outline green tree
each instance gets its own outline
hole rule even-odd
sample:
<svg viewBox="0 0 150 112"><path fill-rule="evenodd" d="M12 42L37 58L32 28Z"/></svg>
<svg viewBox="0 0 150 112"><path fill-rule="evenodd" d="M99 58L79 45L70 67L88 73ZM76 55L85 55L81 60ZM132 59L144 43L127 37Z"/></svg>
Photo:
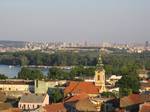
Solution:
<svg viewBox="0 0 150 112"><path fill-rule="evenodd" d="M8 77L3 74L0 74L0 79L8 79Z"/></svg>
<svg viewBox="0 0 150 112"><path fill-rule="evenodd" d="M50 100L53 104L54 103L60 102L63 98L63 93L59 90L61 89L55 88L53 89L51 89L50 92Z"/></svg>
<svg viewBox="0 0 150 112"><path fill-rule="evenodd" d="M26 68L24 66L18 74L18 78L21 79L23 79L28 80L26 79L32 80L39 79L40 80L44 78L44 76L40 70L32 69Z"/></svg>
<svg viewBox="0 0 150 112"><path fill-rule="evenodd" d="M126 96L132 93L138 93L139 91L139 85L140 87L139 83L139 79L136 75L130 74L131 75L127 74L129 75L123 75L121 79L118 81L119 91L120 96Z"/></svg>
<svg viewBox="0 0 150 112"><path fill-rule="evenodd" d="M68 74L69 76L69 73L59 68L54 67L50 68L47 76L47 78L50 80L56 80L69 79Z"/></svg>
<svg viewBox="0 0 150 112"><path fill-rule="evenodd" d="M30 64L29 63L28 58L25 56L21 56L20 59L20 65L23 66Z"/></svg>

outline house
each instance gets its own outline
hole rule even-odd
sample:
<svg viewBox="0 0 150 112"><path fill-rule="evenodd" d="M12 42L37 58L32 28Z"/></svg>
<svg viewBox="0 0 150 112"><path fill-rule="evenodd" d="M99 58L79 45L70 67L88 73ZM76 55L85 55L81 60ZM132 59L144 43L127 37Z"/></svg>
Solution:
<svg viewBox="0 0 150 112"><path fill-rule="evenodd" d="M150 112L150 102L146 102L146 103L140 105L140 107L139 112Z"/></svg>
<svg viewBox="0 0 150 112"><path fill-rule="evenodd" d="M10 91L9 92L11 91L16 92L14 91L27 92L34 92L34 81L28 80L22 80L12 79L8 79L6 80L0 80L0 91L6 92Z"/></svg>
<svg viewBox="0 0 150 112"><path fill-rule="evenodd" d="M150 80L143 80L145 81L141 81L140 84L141 91L150 91Z"/></svg>
<svg viewBox="0 0 150 112"><path fill-rule="evenodd" d="M63 85L66 83L66 80L52 81L36 80L34 81L35 87L34 89L36 90L34 90L36 94L37 92L37 94L40 93L47 93L50 88L55 88L56 86Z"/></svg>
<svg viewBox="0 0 150 112"><path fill-rule="evenodd" d="M140 79L147 79L149 77L148 72L147 70L143 69L139 70L138 71L138 75Z"/></svg>
<svg viewBox="0 0 150 112"><path fill-rule="evenodd" d="M55 103L53 104L47 105L43 107L45 111L46 112L67 112L67 110L64 105L64 103Z"/></svg>
<svg viewBox="0 0 150 112"><path fill-rule="evenodd" d="M107 79L106 81L113 86L117 83L116 82L122 78L122 76L111 75L113 76L109 77L108 81Z"/></svg>
<svg viewBox="0 0 150 112"><path fill-rule="evenodd" d="M149 101L148 102L150 101L150 96L148 93L147 95L143 94L132 94L128 96L126 96L120 99L120 108L127 110L125 111L134 112L132 111L137 112L138 112L139 108L139 105L144 103L145 102Z"/></svg>
<svg viewBox="0 0 150 112"><path fill-rule="evenodd" d="M21 98L18 105L18 108L26 110L31 110L36 109L40 107L42 107L48 104L49 104L49 98L48 94L29 94L25 93Z"/></svg>
<svg viewBox="0 0 150 112"><path fill-rule="evenodd" d="M65 103L66 107L69 112L83 111L87 111L88 112L88 111L97 112L98 111L96 107L97 105L93 104L90 100L88 95L86 93L82 93L74 96L68 97L70 98L65 99ZM99 105L98 105L99 108L101 106Z"/></svg>

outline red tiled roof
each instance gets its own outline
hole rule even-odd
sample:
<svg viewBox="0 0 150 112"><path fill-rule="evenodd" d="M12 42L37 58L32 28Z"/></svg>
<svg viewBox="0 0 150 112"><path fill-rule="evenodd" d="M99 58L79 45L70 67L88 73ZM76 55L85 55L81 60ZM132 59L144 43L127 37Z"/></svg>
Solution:
<svg viewBox="0 0 150 112"><path fill-rule="evenodd" d="M20 112L22 111L18 108L11 108L7 110L2 111L5 112Z"/></svg>
<svg viewBox="0 0 150 112"><path fill-rule="evenodd" d="M67 112L66 108L65 108L63 103L53 103L55 104L46 105L44 108L46 111L47 112Z"/></svg>
<svg viewBox="0 0 150 112"><path fill-rule="evenodd" d="M120 106L122 107L131 106L129 105L139 104L143 102L143 100L139 94L131 94L131 95L121 98L120 102Z"/></svg>
<svg viewBox="0 0 150 112"><path fill-rule="evenodd" d="M139 112L150 112L150 103L145 103L147 104L143 104L141 107Z"/></svg>
<svg viewBox="0 0 150 112"><path fill-rule="evenodd" d="M86 93L82 93L71 97L64 102L72 102L81 100L89 97Z"/></svg>
<svg viewBox="0 0 150 112"><path fill-rule="evenodd" d="M64 93L66 94L70 93L79 94L85 92L83 93L92 94L98 94L100 89L100 87L96 86L95 85L93 82L83 82L71 81L69 84L69 86L65 88Z"/></svg>

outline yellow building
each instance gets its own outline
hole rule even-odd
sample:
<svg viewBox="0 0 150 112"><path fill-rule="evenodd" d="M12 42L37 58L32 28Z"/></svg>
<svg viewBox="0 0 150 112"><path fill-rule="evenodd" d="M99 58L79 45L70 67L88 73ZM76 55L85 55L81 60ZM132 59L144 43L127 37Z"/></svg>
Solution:
<svg viewBox="0 0 150 112"><path fill-rule="evenodd" d="M96 66L95 75L94 79L95 81L95 86L97 86L101 87L100 91L101 93L105 91L106 91L105 82L105 71L103 67L104 66L102 62L101 55L100 53L99 57L98 62Z"/></svg>

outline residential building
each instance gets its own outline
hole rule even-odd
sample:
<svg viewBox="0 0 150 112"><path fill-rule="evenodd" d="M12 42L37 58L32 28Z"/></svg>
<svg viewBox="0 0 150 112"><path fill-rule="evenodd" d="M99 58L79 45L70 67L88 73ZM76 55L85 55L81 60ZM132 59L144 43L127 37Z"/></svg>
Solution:
<svg viewBox="0 0 150 112"><path fill-rule="evenodd" d="M30 92L34 92L34 82L29 80L15 80L17 79L13 80L7 79L9 80L0 80L0 91L5 91L3 92L11 91L15 91Z"/></svg>
<svg viewBox="0 0 150 112"><path fill-rule="evenodd" d="M141 91L150 91L150 80L145 80L140 82L140 87Z"/></svg>
<svg viewBox="0 0 150 112"><path fill-rule="evenodd" d="M34 89L35 93L47 93L50 88L55 88L56 86L63 85L66 83L66 80L63 80L51 81L37 80L34 81L35 85L35 91Z"/></svg>
<svg viewBox="0 0 150 112"><path fill-rule="evenodd" d="M138 112L139 110L139 105L144 103L145 102L149 102L150 100L150 96L148 93L147 95L141 94L132 94L128 96L126 96L120 99L120 108L127 110L125 111L134 112Z"/></svg>
<svg viewBox="0 0 150 112"><path fill-rule="evenodd" d="M65 103L55 103L47 105L44 107L45 112L67 112L67 110L64 104Z"/></svg>
<svg viewBox="0 0 150 112"><path fill-rule="evenodd" d="M108 81L107 79L106 81L113 86L117 83L116 82L122 78L122 76L111 75L113 76L109 77Z"/></svg>
<svg viewBox="0 0 150 112"><path fill-rule="evenodd" d="M145 102L145 103L140 105L140 107L139 112L150 112L150 102Z"/></svg>
<svg viewBox="0 0 150 112"><path fill-rule="evenodd" d="M48 103L49 105L49 98L48 94L29 94L27 93L23 95L20 100L18 106L18 108L26 110L31 110L46 106Z"/></svg>

